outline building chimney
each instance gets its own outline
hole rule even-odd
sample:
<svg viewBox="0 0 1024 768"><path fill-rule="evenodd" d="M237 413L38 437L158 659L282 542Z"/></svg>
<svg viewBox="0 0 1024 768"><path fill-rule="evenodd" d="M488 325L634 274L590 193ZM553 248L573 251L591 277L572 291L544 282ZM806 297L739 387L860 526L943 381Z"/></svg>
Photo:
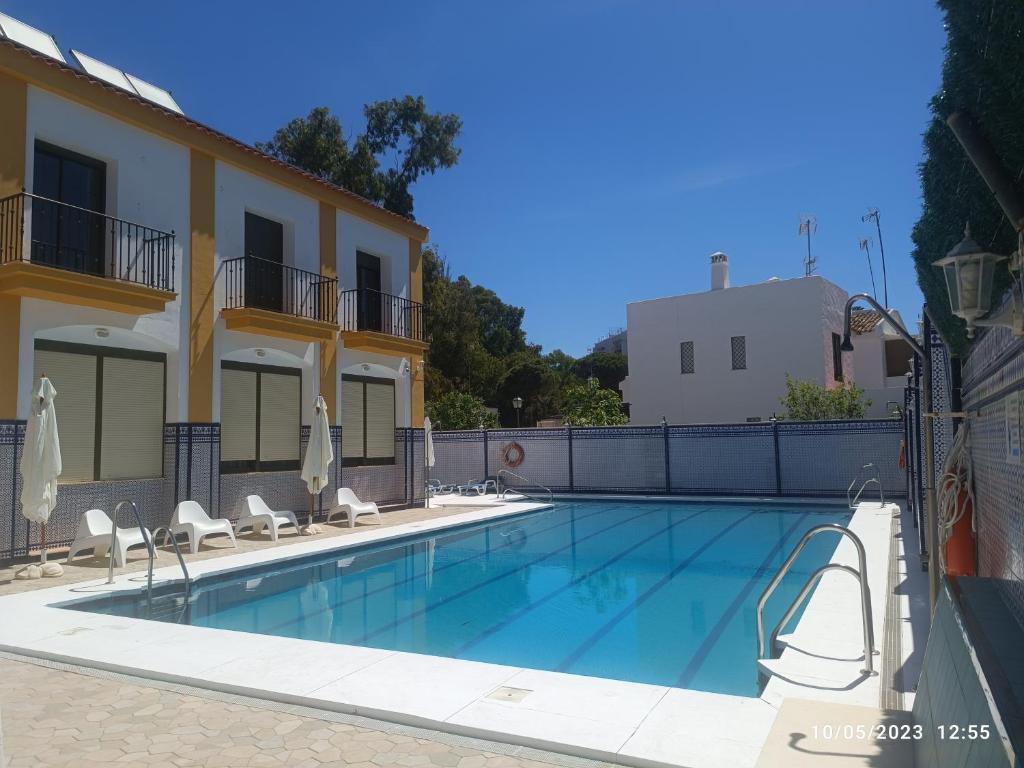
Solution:
<svg viewBox="0 0 1024 768"><path fill-rule="evenodd" d="M716 252L711 255L711 291L726 289L730 287L728 263L728 258L726 254L722 252Z"/></svg>

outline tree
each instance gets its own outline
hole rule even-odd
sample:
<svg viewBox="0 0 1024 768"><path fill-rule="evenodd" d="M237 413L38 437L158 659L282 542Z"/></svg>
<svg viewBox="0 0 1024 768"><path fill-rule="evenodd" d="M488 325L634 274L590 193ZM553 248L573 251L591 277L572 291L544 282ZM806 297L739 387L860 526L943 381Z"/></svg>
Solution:
<svg viewBox="0 0 1024 768"><path fill-rule="evenodd" d="M606 426L626 424L629 419L623 411L621 399L616 391L601 387L596 379L592 378L586 382L569 386L563 394L562 415L566 423L575 426Z"/></svg>
<svg viewBox="0 0 1024 768"><path fill-rule="evenodd" d="M326 107L316 107L305 117L295 118L277 131L269 141L255 143L258 149L361 196L403 216L413 218L413 199L409 189L420 176L457 165L461 150L455 145L463 124L457 115L428 112L423 97L407 97L377 102L364 106L366 129L350 145L344 136L341 121Z"/></svg>
<svg viewBox="0 0 1024 768"><path fill-rule="evenodd" d="M494 291L479 285L474 285L471 290L475 301L480 330L481 343L488 353L497 357L503 357L526 350L527 346L525 333L521 326L525 313L525 309L504 303Z"/></svg>
<svg viewBox="0 0 1024 768"><path fill-rule="evenodd" d="M448 430L460 430L486 428L493 428L497 426L497 415L487 408L480 399L467 393L450 392L433 401L428 402L426 406L427 415L431 418L433 428Z"/></svg>
<svg viewBox="0 0 1024 768"><path fill-rule="evenodd" d="M810 381L796 380L786 374L786 395L780 400L786 410L784 418L797 421L807 421L841 419L863 419L867 409L871 405L871 401L864 398L864 390L851 383L829 388Z"/></svg>
<svg viewBox="0 0 1024 768"><path fill-rule="evenodd" d="M581 380L586 380L592 377L596 378L602 387L613 390L617 392L620 384L626 377L628 372L628 363L626 355L619 353L597 351L589 354L579 359L574 372Z"/></svg>
<svg viewBox="0 0 1024 768"><path fill-rule="evenodd" d="M545 365L543 359L533 351L526 351L511 356L504 361L507 371L497 390L497 402L493 403L498 408L502 423L511 426L517 424L517 416L512 405L513 398L522 396L524 404L520 418L523 426L532 426L539 420L557 414L560 398L560 382L553 372Z"/></svg>
<svg viewBox="0 0 1024 768"><path fill-rule="evenodd" d="M944 121L952 112L968 110L1009 172L1019 195L1024 191L1024 177L1017 171L1024 166L1024 145L1021 128L1024 124L1024 91L1019 82L1024 60L1021 32L1024 27L1024 5L1017 0L938 0L944 13L947 44L940 88L930 105L932 118L924 136L925 159L921 167L922 214L913 231L914 259L919 283L934 321L955 352L963 354L967 345L963 322L951 316L947 292L940 271L931 264L946 254L963 236L965 222L970 222L974 239L988 250L1009 255L1017 246L1017 236L992 194ZM993 295L998 296L1008 285L1009 277L1005 265L999 265Z"/></svg>

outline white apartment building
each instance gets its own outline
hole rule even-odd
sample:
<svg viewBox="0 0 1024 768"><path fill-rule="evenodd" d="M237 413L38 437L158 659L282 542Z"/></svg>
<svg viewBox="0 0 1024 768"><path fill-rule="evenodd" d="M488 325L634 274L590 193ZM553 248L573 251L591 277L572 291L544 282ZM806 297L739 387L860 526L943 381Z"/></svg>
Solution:
<svg viewBox="0 0 1024 768"><path fill-rule="evenodd" d="M851 332L855 335L853 359L857 385L865 390L865 395L871 402L867 415L873 418L883 418L892 415L894 404L903 406L903 390L906 385L906 374L912 370L913 350L895 331L890 323L884 320L881 313L873 310L855 310L851 317ZM906 326L897 310L890 310L897 320Z"/></svg>
<svg viewBox="0 0 1024 768"><path fill-rule="evenodd" d="M775 413L782 413L786 375L832 387L855 376L855 354L840 352L846 291L817 275L734 287L730 286L727 255L719 252L711 255L711 287L710 291L630 303L627 307L627 327L629 374L620 387L634 424L673 423L721 423L768 419Z"/></svg>

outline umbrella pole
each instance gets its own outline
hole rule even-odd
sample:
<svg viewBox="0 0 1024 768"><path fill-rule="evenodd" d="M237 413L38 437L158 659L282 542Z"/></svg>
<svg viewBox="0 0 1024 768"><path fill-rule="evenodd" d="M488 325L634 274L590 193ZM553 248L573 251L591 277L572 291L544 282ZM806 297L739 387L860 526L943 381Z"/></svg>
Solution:
<svg viewBox="0 0 1024 768"><path fill-rule="evenodd" d="M309 520L309 527L312 527L314 523L314 495L310 493Z"/></svg>
<svg viewBox="0 0 1024 768"><path fill-rule="evenodd" d="M40 544L41 548L41 564L45 564L47 561L46 536L46 524L45 522L41 524L41 540Z"/></svg>

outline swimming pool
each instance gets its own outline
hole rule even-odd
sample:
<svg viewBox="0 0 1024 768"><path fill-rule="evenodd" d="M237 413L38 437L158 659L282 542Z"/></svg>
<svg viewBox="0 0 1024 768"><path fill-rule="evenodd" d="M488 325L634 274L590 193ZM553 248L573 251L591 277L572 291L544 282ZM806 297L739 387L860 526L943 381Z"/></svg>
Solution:
<svg viewBox="0 0 1024 768"><path fill-rule="evenodd" d="M158 594L151 609L142 595L91 598L66 604L67 608L142 618L158 618L214 628L419 653L739 695L757 696L755 608L759 594L804 531L823 522L848 522L851 513L841 506L790 506L652 501L582 501L557 504L549 510L278 563L199 581L184 612L172 610L179 596ZM832 537L818 537L809 544L768 605L765 621L770 628L816 566L828 560L837 543Z"/></svg>

